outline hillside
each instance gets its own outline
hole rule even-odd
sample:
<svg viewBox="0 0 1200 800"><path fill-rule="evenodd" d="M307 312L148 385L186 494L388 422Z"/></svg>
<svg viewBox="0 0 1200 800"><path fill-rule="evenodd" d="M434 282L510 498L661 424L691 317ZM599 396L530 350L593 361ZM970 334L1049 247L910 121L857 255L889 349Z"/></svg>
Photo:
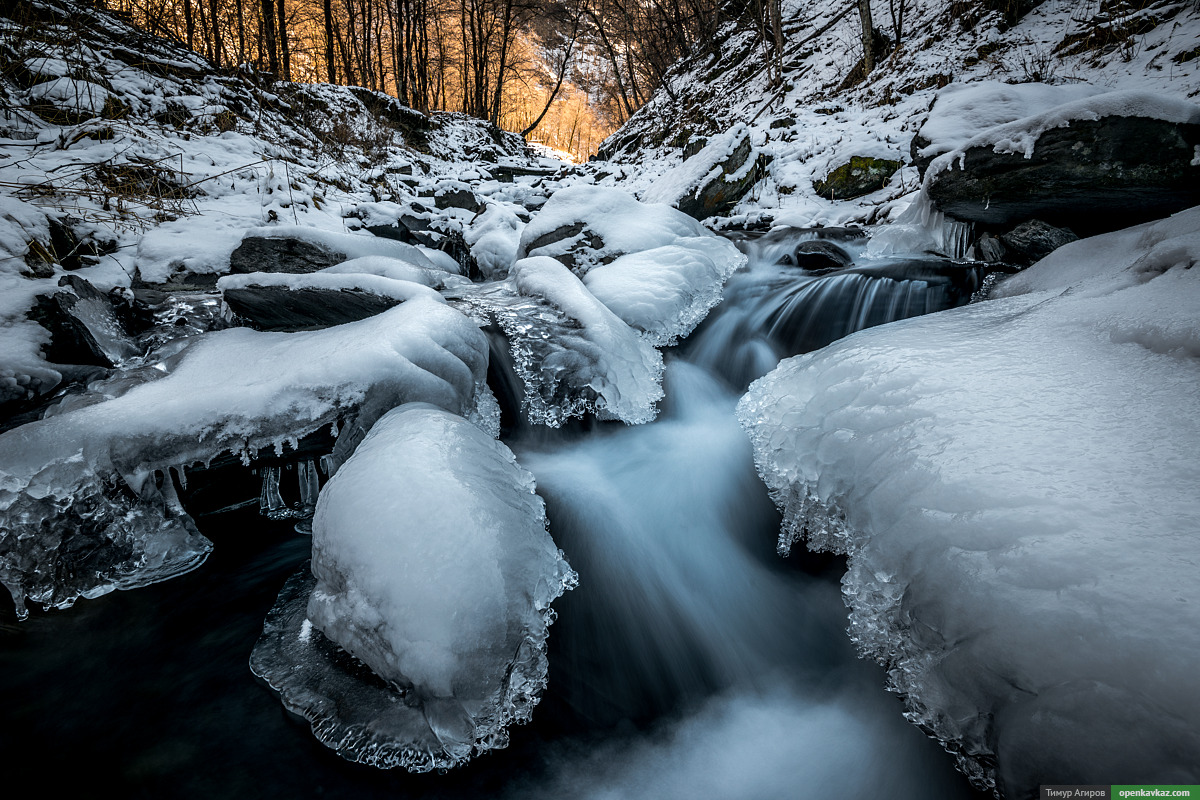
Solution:
<svg viewBox="0 0 1200 800"><path fill-rule="evenodd" d="M676 66L663 89L601 147L601 155L635 174L628 185L639 190L683 160L684 149L742 122L751 126L753 142L772 160L765 177L730 214L729 225L826 225L885 222L901 213L920 184L912 143L939 90L948 85L976 82L1086 84L1110 90L1145 90L1194 100L1200 92L1200 7L1187 0L1047 0L1020 4L1023 14L1012 25L990 0L915 0L905 4L901 45L894 48L895 31L887 3L874 3L874 21L879 41L879 64L866 81L855 79L861 56L859 18L853 5L803 1L784 4L787 37L781 86L773 85L768 52L751 29L727 25L714 52L697 53ZM904 163L882 189L857 199L832 202L812 186L855 155Z"/></svg>

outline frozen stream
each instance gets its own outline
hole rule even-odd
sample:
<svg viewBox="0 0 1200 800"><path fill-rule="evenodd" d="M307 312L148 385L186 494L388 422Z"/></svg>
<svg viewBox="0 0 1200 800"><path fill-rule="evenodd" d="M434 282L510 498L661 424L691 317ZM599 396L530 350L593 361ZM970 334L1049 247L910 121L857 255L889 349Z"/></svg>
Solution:
<svg viewBox="0 0 1200 800"><path fill-rule="evenodd" d="M549 642L550 686L530 725L514 729L511 746L447 774L413 775L350 764L317 742L248 671L245 662L282 582L308 558L309 540L246 509L198 518L201 531L217 545L205 567L173 581L81 603L68 613L36 613L17 626L10 604L0 614L0 673L6 685L0 748L11 781L39 781L63 793L116 785L134 795L188 797L508 797L771 798L822 797L958 798L974 796L945 753L902 718L900 701L883 690L884 674L852 653L837 579L843 566L833 558L773 554L780 520L754 471L750 447L732 412L748 381L768 371L780 357L818 346L860 327L962 303L979 277L967 268L902 261L819 274L776 263L811 235L799 234L758 244L749 270L730 281L726 301L668 362L664 410L652 424L575 426L559 432L509 425L508 442L537 480L556 540L580 576L580 587L559 600Z"/></svg>

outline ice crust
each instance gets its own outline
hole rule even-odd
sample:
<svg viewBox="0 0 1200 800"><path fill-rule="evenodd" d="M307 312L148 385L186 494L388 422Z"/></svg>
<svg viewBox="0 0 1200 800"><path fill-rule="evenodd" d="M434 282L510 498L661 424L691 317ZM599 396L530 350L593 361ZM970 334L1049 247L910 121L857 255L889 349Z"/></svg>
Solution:
<svg viewBox="0 0 1200 800"><path fill-rule="evenodd" d="M662 356L645 338L605 307L569 269L550 257L533 257L517 261L506 280L462 294L463 301L477 316L496 322L507 336L516 372L525 386L523 405L530 422L556 427L571 418L593 413L600 419L639 424L652 420L657 414L657 401L662 398Z"/></svg>
<svg viewBox="0 0 1200 800"><path fill-rule="evenodd" d="M307 617L293 630L269 623L252 661L255 671L282 692L286 704L309 717L319 738L346 758L383 767L401 766L417 772L460 765L476 754L506 745L508 725L528 721L546 683L545 640L554 616L549 604L576 583L576 577L547 533L544 505L534 491L533 475L518 465L510 450L459 416L425 403L400 406L382 417L322 491L313 525L313 574L317 577L307 601ZM313 703L310 696L340 680L337 659L312 641L322 634L365 663L388 686L372 688L369 679L359 690L374 699L345 705L351 722L339 721L340 705ZM333 673L320 681L294 679L296 672ZM283 607L297 604L298 588L281 596Z"/></svg>
<svg viewBox="0 0 1200 800"><path fill-rule="evenodd" d="M682 238L673 244L621 256L611 263L594 268L583 278L583 283L594 296L625 323L644 333L647 340L655 346L670 346L688 335L722 299L724 284L731 275L746 264L746 257L729 241L715 236Z"/></svg>
<svg viewBox="0 0 1200 800"><path fill-rule="evenodd" d="M210 548L178 505L172 475L228 451L249 459L259 448L277 449L364 407L377 415L406 401L426 401L460 414L468 411L486 372L487 340L469 319L422 291L403 304L373 318L316 332L284 334L232 329L193 338L182 353L145 366L75 402L72 409L0 434L0 579L13 595L19 614L25 614L25 597L48 606L69 607L76 599L157 581L199 565Z"/></svg>
<svg viewBox="0 0 1200 800"><path fill-rule="evenodd" d="M815 353L792 358L752 385L738 413L753 442L758 470L785 514L781 547L804 538L810 547L849 553L849 570L842 583L854 638L863 653L888 666L891 687L905 696L908 718L941 740L980 786L998 785L1006 796L1025 796L1050 779L1082 783L1200 780L1200 683L1193 665L1200 650L1200 591L1196 589L1194 555L1200 520L1200 391L1200 342L1195 311L1200 304L1200 208L1172 218L1071 244L1000 286L995 300L861 332Z"/></svg>

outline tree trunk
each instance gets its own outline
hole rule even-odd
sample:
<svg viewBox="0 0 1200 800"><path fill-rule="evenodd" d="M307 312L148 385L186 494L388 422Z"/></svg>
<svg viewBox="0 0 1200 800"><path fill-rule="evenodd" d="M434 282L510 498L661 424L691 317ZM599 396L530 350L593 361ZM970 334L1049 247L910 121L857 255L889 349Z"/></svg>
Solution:
<svg viewBox="0 0 1200 800"><path fill-rule="evenodd" d="M278 76L279 72L275 27L275 7L274 0L262 0L262 10L264 35L268 60L268 71L274 75Z"/></svg>
<svg viewBox="0 0 1200 800"><path fill-rule="evenodd" d="M857 0L861 22L862 36L862 43L864 51L864 78L872 72L875 66L873 24L870 4L870 0Z"/></svg>
<svg viewBox="0 0 1200 800"><path fill-rule="evenodd" d="M186 38L187 46L189 50L195 50L194 40L195 28L191 6L191 0L184 0L183 7L185 20Z"/></svg>
<svg viewBox="0 0 1200 800"><path fill-rule="evenodd" d="M218 0L210 0L210 21L212 26L213 42L213 62L216 67L221 67L223 58L221 37L219 24L220 18L218 6Z"/></svg>
<svg viewBox="0 0 1200 800"><path fill-rule="evenodd" d="M285 0L277 0L276 6L278 15L278 22L277 33L280 45L282 71L281 76L284 81L291 81L290 68L290 59L288 37L286 21Z"/></svg>
<svg viewBox="0 0 1200 800"><path fill-rule="evenodd" d="M332 11L332 0L324 0L325 57L326 59L328 82L332 84L336 83L336 73Z"/></svg>

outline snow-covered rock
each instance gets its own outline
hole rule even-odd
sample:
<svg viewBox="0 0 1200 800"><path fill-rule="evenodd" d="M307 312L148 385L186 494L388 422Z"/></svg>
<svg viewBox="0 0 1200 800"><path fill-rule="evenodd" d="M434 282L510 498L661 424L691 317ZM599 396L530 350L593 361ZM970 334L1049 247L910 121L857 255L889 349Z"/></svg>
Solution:
<svg viewBox="0 0 1200 800"><path fill-rule="evenodd" d="M217 287L221 292L223 302L233 317L259 330L288 331L313 330L367 318L417 296L440 300L440 295L426 284L370 274L322 272L308 274L262 273L226 276L218 280ZM428 282L433 272L405 265L416 274L412 276ZM384 259L392 263L401 264L391 259Z"/></svg>
<svg viewBox="0 0 1200 800"><path fill-rule="evenodd" d="M653 420L657 413L656 403L661 399L662 356L650 343L598 300L573 273L557 261L546 256L518 260L506 281L486 286L465 295L464 303L498 323L508 338L515 371L525 386L523 406L531 421L556 427L572 417L593 413L599 418L637 424Z"/></svg>
<svg viewBox="0 0 1200 800"><path fill-rule="evenodd" d="M590 186L574 186L556 192L524 229L521 234L517 257L546 256L560 260L581 277L597 265L608 263L621 255L673 244L680 238L702 237L712 235L700 223L683 213L664 205L640 203L629 194L619 189Z"/></svg>
<svg viewBox="0 0 1200 800"><path fill-rule="evenodd" d="M372 318L318 332L286 334L233 329L192 339L182 354L147 366L117 388L75 401L72 409L0 434L0 577L23 615L26 597L48 606L67 607L77 599L162 580L199 565L209 549L179 505L171 474L229 451L249 459L258 449L282 447L353 412L364 403L386 410L407 401L429 401L459 414L467 411L485 374L487 342L477 327L422 286L401 306Z"/></svg>
<svg viewBox="0 0 1200 800"><path fill-rule="evenodd" d="M677 167L667 171L642 193L641 198L644 202L672 205L693 218L702 219L726 213L738 203L760 176L762 166L760 153L754 148L749 129L744 123L737 123L727 131L713 138L701 149Z"/></svg>
<svg viewBox="0 0 1200 800"><path fill-rule="evenodd" d="M730 241L711 236L682 238L677 243L621 256L609 264L598 266L584 276L583 283L594 296L627 324L645 333L647 339L655 346L669 346L689 334L721 300L725 281L747 261Z"/></svg>
<svg viewBox="0 0 1200 800"><path fill-rule="evenodd" d="M575 575L547 532L543 502L534 492L534 479L504 446L462 418L430 405L406 404L381 418L321 493L313 525L313 585L304 621L356 656L397 691L372 711L379 716L371 725L346 725L318 711L309 715L321 739L348 758L382 766L402 766L415 771L456 766L478 753L507 745L507 726L529 720L548 678L545 643L552 618L551 602L576 583ZM313 668L307 663L284 669L279 660L293 644L264 638L255 652L255 669L280 689L289 705L307 702L296 694L320 692L327 682L298 685L293 672Z"/></svg>
<svg viewBox="0 0 1200 800"><path fill-rule="evenodd" d="M1200 270L1200 208L1169 219L1070 244L1000 286L998 299L862 332L809 355L792 358L752 386L738 412L752 438L761 475L786 515L780 547L797 542L850 555L843 595L851 608L851 633L863 653L887 665L892 686L906 698L909 718L945 743L979 784L997 782L1006 796L1031 796L1039 783L1194 782L1200 779L1200 683L1193 665L1200 654L1200 598L1193 564L1200 521L1200 391Z"/></svg>
<svg viewBox="0 0 1200 800"><path fill-rule="evenodd" d="M1039 108L1057 96L1083 95L1078 99L985 129L930 162L922 189L938 209L959 219L1007 226L1035 218L1082 233L1104 232L1179 211L1200 202L1200 106L1177 97L1144 91L1090 92L1029 84L1007 88L999 94L1018 98L1001 109ZM964 89L950 96L958 101L940 114L934 105L932 142L924 152L935 152L981 116L980 110L998 91L986 86L978 103L967 103L976 93Z"/></svg>

